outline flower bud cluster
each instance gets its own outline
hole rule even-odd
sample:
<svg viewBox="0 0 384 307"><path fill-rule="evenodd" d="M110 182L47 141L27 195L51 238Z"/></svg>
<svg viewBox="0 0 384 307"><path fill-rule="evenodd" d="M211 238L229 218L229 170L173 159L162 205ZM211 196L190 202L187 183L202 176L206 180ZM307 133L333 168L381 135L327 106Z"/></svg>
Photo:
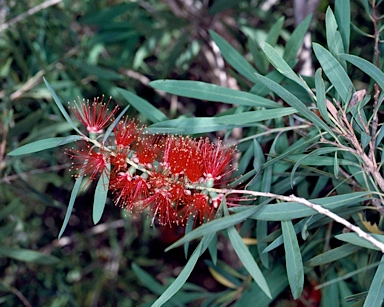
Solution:
<svg viewBox="0 0 384 307"><path fill-rule="evenodd" d="M208 138L195 139L187 136L158 134L151 134L134 119L122 118L115 126L110 138L103 144L99 143L95 134L102 135L103 131L111 122L116 111L108 112L108 105L96 99L92 105L87 102L83 104L77 103L71 108L74 114L86 128L91 137L84 137L79 149L70 149L66 152L73 160L72 169L78 170L78 175L87 176L92 180L98 177L104 172L108 172L110 179L108 189L113 193L113 200L115 204L131 212L141 212L147 208L153 217L152 222L157 218L159 224L166 225L178 224L183 225L191 215L196 223L202 223L212 219L224 195L219 192L225 190L226 178L235 170L231 163L237 152L236 148L224 146L221 140L216 143L211 142Z"/></svg>

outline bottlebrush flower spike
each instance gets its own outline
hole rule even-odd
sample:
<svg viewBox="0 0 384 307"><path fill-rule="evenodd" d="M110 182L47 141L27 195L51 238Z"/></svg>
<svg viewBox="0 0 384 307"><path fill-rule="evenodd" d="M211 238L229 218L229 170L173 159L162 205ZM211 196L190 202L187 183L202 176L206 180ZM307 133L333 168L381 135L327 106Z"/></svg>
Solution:
<svg viewBox="0 0 384 307"><path fill-rule="evenodd" d="M89 176L90 181L94 179L100 175L107 167L109 159L108 154L101 148L96 152L88 143L84 142L79 145L79 149L72 148L64 152L73 160L71 170L75 170L78 171L77 177L80 176Z"/></svg>
<svg viewBox="0 0 384 307"><path fill-rule="evenodd" d="M230 164L234 157L237 152L235 148L231 147L224 147L220 139L217 144L211 143L207 138L202 146L202 152L205 170L205 174L208 179L218 180L232 171L231 164Z"/></svg>
<svg viewBox="0 0 384 307"><path fill-rule="evenodd" d="M145 178L136 175L132 176L129 172L120 172L110 177L110 189L112 189L115 195L114 201L115 205L119 206L131 212L140 212L144 209L140 205L140 201L149 197L149 188Z"/></svg>
<svg viewBox="0 0 384 307"><path fill-rule="evenodd" d="M117 148L126 148L132 144L138 137L142 131L144 127L139 127L137 122L135 120L131 120L127 118L124 119L126 120L123 120L119 121L119 122L114 129L115 141Z"/></svg>
<svg viewBox="0 0 384 307"><path fill-rule="evenodd" d="M209 199L208 196L202 193L195 193L187 197L186 204L184 208L178 213L182 221L186 221L191 214L194 218L196 224L201 224L205 222L209 221L213 218L214 214L214 210L216 209L213 205L209 203Z"/></svg>
<svg viewBox="0 0 384 307"><path fill-rule="evenodd" d="M164 143L163 136L159 135L143 135L138 138L135 144L137 162L143 165L150 166L159 155L162 151L164 147Z"/></svg>
<svg viewBox="0 0 384 307"><path fill-rule="evenodd" d="M109 109L108 108L110 101L111 97L105 105L104 101L103 103L104 95L99 102L99 97L95 97L92 104L90 104L89 100L85 101L79 102L74 101L74 106L70 105L70 108L75 115L79 120L86 128L89 133L97 134L103 132L103 128L113 119L114 115L117 111L118 107L114 108L111 113L108 114Z"/></svg>

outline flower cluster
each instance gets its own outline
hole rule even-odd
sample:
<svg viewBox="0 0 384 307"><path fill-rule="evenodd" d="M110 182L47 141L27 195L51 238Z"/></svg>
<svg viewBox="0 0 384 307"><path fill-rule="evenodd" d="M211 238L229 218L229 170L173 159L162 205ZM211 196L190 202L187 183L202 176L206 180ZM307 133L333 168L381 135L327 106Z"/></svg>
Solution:
<svg viewBox="0 0 384 307"><path fill-rule="evenodd" d="M196 223L202 223L212 219L224 195L226 178L235 170L231 163L237 151L235 147L225 147L220 139L217 143L210 142L208 138L197 139L186 136L158 134L152 134L143 126L133 119L123 118L114 124L113 133L104 144L97 141L107 125L111 123L116 109L111 112L108 111L108 105L95 99L92 105L87 102L83 104L75 103L71 108L74 114L89 132L90 137L84 137L79 149L70 149L65 152L73 159L72 169L77 170L79 175L88 176L90 181L100 176L105 171L110 177L108 189L113 193L113 200L115 204L131 212L141 212L147 209L152 213L153 221L156 217L161 225L184 224L191 215Z"/></svg>

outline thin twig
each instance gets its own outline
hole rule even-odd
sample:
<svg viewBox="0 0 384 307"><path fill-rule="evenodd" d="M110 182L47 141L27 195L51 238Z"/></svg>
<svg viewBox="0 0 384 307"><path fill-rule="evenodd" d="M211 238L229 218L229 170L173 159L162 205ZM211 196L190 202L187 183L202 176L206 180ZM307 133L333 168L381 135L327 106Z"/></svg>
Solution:
<svg viewBox="0 0 384 307"><path fill-rule="evenodd" d="M384 243L377 240L357 226L352 224L343 218L334 213L327 209L319 205L313 203L304 198L298 197L294 195L286 196L276 194L267 192L263 192L242 190L229 190L226 195L235 193L238 194L246 194L259 197L264 197L273 198L281 200L288 202L297 202L317 211L318 213L322 214L343 225L358 234L358 236L368 241L381 250L382 253L384 253Z"/></svg>

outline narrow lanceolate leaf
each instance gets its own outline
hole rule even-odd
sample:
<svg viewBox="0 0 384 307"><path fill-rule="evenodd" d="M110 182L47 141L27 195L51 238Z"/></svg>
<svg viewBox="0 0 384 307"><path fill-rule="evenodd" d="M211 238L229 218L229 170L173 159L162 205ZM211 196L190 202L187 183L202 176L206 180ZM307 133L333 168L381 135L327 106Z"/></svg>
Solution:
<svg viewBox="0 0 384 307"><path fill-rule="evenodd" d="M221 116L213 118L214 122L233 125L244 125L257 122L271 119L278 118L296 113L296 109L288 107L284 107L286 108L263 110L246 112L230 115Z"/></svg>
<svg viewBox="0 0 384 307"><path fill-rule="evenodd" d="M383 90L384 88L384 73L377 67L373 64L366 60L357 56L345 54L341 54L340 57L346 60L374 79L379 85Z"/></svg>
<svg viewBox="0 0 384 307"><path fill-rule="evenodd" d="M257 74L256 76L258 80L271 90L281 97L284 100L292 107L296 109L300 114L306 118L311 122L317 127L329 132L332 136L333 134L332 130L314 113L309 110L306 105L302 102L294 95L277 83L263 76Z"/></svg>
<svg viewBox="0 0 384 307"><path fill-rule="evenodd" d="M283 107L281 105L269 99L264 98L264 97L241 91L223 87L216 85L198 81L178 80L157 80L150 83L153 88L164 91L171 94L197 99L232 104L242 105L254 107L277 108Z"/></svg>
<svg viewBox="0 0 384 307"><path fill-rule="evenodd" d="M295 60L297 54L301 47L303 43L304 37L307 32L308 29L312 18L312 14L310 14L296 27L286 45L283 56L283 59L288 62Z"/></svg>
<svg viewBox="0 0 384 307"><path fill-rule="evenodd" d="M367 297L364 303L364 307L379 306L383 306L384 294L384 254L381 259L381 261L377 269L370 287L368 293Z"/></svg>
<svg viewBox="0 0 384 307"><path fill-rule="evenodd" d="M356 245L371 249L379 250L379 248L375 246L370 242L354 233L350 232L352 233L346 233L337 235L334 237L339 240L343 241ZM372 234L370 234L371 236L380 242L384 243L384 235Z"/></svg>
<svg viewBox="0 0 384 307"><path fill-rule="evenodd" d="M81 136L71 136L71 138L65 137L58 137L41 140L31 143L22 146L8 153L8 155L13 156L28 154L48 149L53 148L73 142L77 140L81 139Z"/></svg>
<svg viewBox="0 0 384 307"><path fill-rule="evenodd" d="M330 120L327 109L326 98L324 81L322 78L322 71L320 67L316 72L315 75L315 82L316 94L317 106L320 113L320 114L327 123L333 128L335 124Z"/></svg>
<svg viewBox="0 0 384 307"><path fill-rule="evenodd" d="M321 265L336 261L344 257L346 257L353 253L354 253L361 249L361 247L351 244L348 244L348 243L330 250L324 253L318 255L312 258L305 263L306 266L308 266L312 267Z"/></svg>
<svg viewBox="0 0 384 307"><path fill-rule="evenodd" d="M168 251L185 243L193 240L207 234L212 233L216 233L216 232L234 225L241 222L265 206L252 206L242 212L225 217L214 220L199 227L192 231L187 234L182 238L168 247L165 251Z"/></svg>
<svg viewBox="0 0 384 307"><path fill-rule="evenodd" d="M292 294L294 299L298 299L303 291L304 279L304 272L301 254L295 231L293 226L292 221L281 221L284 244L285 253L286 257L286 266L289 284L291 289Z"/></svg>
<svg viewBox="0 0 384 307"><path fill-rule="evenodd" d="M147 101L131 92L121 88L117 88L117 90L127 101L129 103L141 114L145 116L148 120L154 123L160 122L163 121L168 120L167 116Z"/></svg>
<svg viewBox="0 0 384 307"><path fill-rule="evenodd" d="M336 21L335 17L330 7L329 6L326 12L326 35L328 48L333 55L337 58L340 53L344 53L344 48L342 38L340 33L338 30L338 25Z"/></svg>
<svg viewBox="0 0 384 307"><path fill-rule="evenodd" d="M73 122L57 95L48 82L45 78L43 78L44 82L45 83L55 102L60 111L64 117L71 126L75 131L82 135L82 134L80 131Z"/></svg>
<svg viewBox="0 0 384 307"><path fill-rule="evenodd" d="M247 62L247 60L235 49L217 33L213 31L209 31L210 34L213 40L216 44L220 50L225 60L236 70L242 75L249 80L255 83L257 80L255 77L255 73L257 72L253 66Z"/></svg>
<svg viewBox="0 0 384 307"><path fill-rule="evenodd" d="M81 177L77 178L74 186L72 190L69 203L65 217L63 224L58 237L60 239L68 223L71 213L73 209L74 203L79 190L80 189L83 178L83 176L79 176Z"/></svg>
<svg viewBox="0 0 384 307"><path fill-rule="evenodd" d="M236 253L244 266L250 274L255 281L266 295L270 298L272 298L270 290L266 281L260 269L252 255L239 234L236 230L234 226L228 227L228 235L232 245Z"/></svg>
<svg viewBox="0 0 384 307"><path fill-rule="evenodd" d="M345 52L348 53L349 49L350 42L351 16L350 5L350 1L335 1L335 15L338 27L338 29L340 32L342 39L344 47Z"/></svg>
<svg viewBox="0 0 384 307"><path fill-rule="evenodd" d="M102 216L104 210L107 197L109 181L110 167L109 163L107 167L104 171L98 181L95 192L94 196L93 213L93 220L94 224L97 224L100 220Z"/></svg>
<svg viewBox="0 0 384 307"><path fill-rule="evenodd" d="M277 53L275 49L265 42L261 42L260 46L270 62L281 74L295 82L302 87L307 91L311 91L310 90L304 81L298 77L298 76L281 56Z"/></svg>
<svg viewBox="0 0 384 307"><path fill-rule="evenodd" d="M348 75L344 69L341 65L331 53L319 44L313 43L313 49L315 54L328 78L336 90L344 104L347 103L348 98L353 90L354 92L354 87Z"/></svg>

